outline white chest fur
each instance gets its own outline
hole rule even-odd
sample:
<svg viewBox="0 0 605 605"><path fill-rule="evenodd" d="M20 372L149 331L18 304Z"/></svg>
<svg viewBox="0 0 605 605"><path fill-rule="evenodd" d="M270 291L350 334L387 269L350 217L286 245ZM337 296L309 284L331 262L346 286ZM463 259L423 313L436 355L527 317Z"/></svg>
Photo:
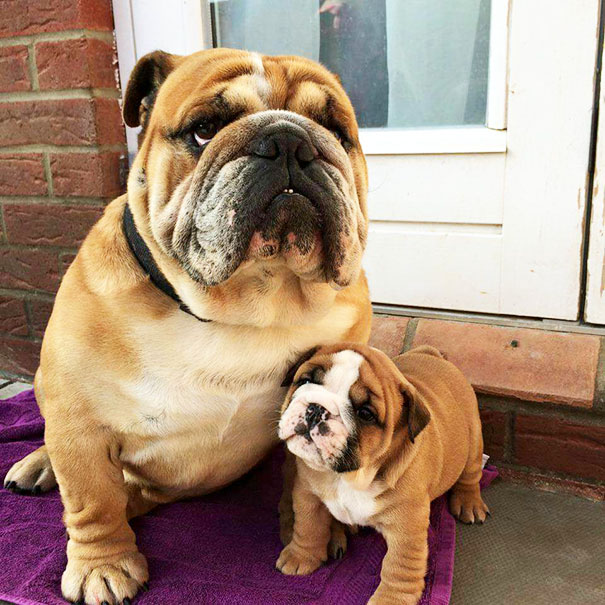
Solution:
<svg viewBox="0 0 605 605"><path fill-rule="evenodd" d="M334 488L333 497L324 500L325 505L333 516L338 520L343 523L351 525L368 525L371 518L377 511L377 507L376 498L382 491L380 487L376 485L372 485L366 489L358 489L355 485L343 478L338 478L335 483Z"/></svg>
<svg viewBox="0 0 605 605"><path fill-rule="evenodd" d="M329 340L336 340L351 322L349 313L342 314L342 324L329 316L312 329L308 327L287 330L272 328L259 329L198 322L179 310L161 321L133 327L130 341L140 343L137 360L140 371L132 381L122 385L122 398L109 393L102 406L103 421L124 435L134 435L121 452L123 459L133 465L170 468L173 485L198 485L209 489L238 477L250 468L277 440L278 411L285 392L279 385L293 355L318 343L322 333Z"/></svg>

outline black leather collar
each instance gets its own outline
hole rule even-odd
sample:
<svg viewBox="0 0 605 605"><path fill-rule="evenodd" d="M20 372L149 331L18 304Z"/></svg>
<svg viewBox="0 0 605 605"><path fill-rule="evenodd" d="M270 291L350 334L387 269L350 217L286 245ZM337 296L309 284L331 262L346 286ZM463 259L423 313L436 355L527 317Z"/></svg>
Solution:
<svg viewBox="0 0 605 605"><path fill-rule="evenodd" d="M148 247L141 236L136 227L133 216L128 204L126 204L124 209L122 221L124 233L129 246L134 256L143 270L148 274L151 282L160 290L179 304L179 308L190 315L203 322L211 322L212 320L201 318L194 314L180 298L170 283L166 278L157 265Z"/></svg>

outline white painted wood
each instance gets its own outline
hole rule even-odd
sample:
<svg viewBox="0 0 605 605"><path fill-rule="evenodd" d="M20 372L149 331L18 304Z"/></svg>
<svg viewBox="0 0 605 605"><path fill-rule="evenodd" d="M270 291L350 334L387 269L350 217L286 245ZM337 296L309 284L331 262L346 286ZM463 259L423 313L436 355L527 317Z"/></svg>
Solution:
<svg viewBox="0 0 605 605"><path fill-rule="evenodd" d="M369 168L369 212L371 220L415 222L502 224L505 154L452 154L448 155L411 155L404 158L393 156L372 156L367 159Z"/></svg>
<svg viewBox="0 0 605 605"><path fill-rule="evenodd" d="M202 48L204 37L201 4L199 0L130 0L132 8L134 32L136 43L137 58L158 49L175 54L188 54Z"/></svg>
<svg viewBox="0 0 605 605"><path fill-rule="evenodd" d="M362 130L362 143L369 157L371 230L366 265L375 302L562 319L577 319L581 250L598 14L598 0L510 0L510 11L504 11L506 0L493 0L491 75L489 85L488 127L404 130ZM137 57L157 48L183 54L209 44L208 0L131 0L132 38ZM114 8L116 19L126 19L125 12Z"/></svg>
<svg viewBox="0 0 605 605"><path fill-rule="evenodd" d="M486 119L487 128L502 130L506 128L506 106L508 73L507 68L509 24L509 0L491 0L490 31L489 58L488 85Z"/></svg>
<svg viewBox="0 0 605 605"><path fill-rule="evenodd" d="M461 126L457 127L437 128L383 129L376 128L360 130L360 140L366 155L404 155L408 154L499 153L506 151L506 133L480 126Z"/></svg>
<svg viewBox="0 0 605 605"><path fill-rule="evenodd" d="M116 2L112 2L115 28L116 47L119 59L118 65L122 92L125 90L128 79L137 59L132 13L130 0L123 0ZM138 129L126 128L127 145L130 161L132 161L137 150L137 139Z"/></svg>
<svg viewBox="0 0 605 605"><path fill-rule="evenodd" d="M484 312L489 312L498 306L500 291L499 263L501 256L502 237L498 227L458 226L420 225L396 223L372 223L370 227L369 240L364 262L369 279L373 302Z"/></svg>
<svg viewBox="0 0 605 605"><path fill-rule="evenodd" d="M597 142L595 168L592 198L592 210L590 219L590 233L587 264L587 281L584 319L588 322L596 324L605 324L605 82L601 71L600 110L597 132Z"/></svg>
<svg viewBox="0 0 605 605"><path fill-rule="evenodd" d="M158 49L177 54L188 54L211 46L211 36L208 0L120 0L112 3L113 9L121 85L124 91L131 72L138 60L147 53ZM126 128L128 150L131 158L136 154L138 129Z"/></svg>
<svg viewBox="0 0 605 605"><path fill-rule="evenodd" d="M577 319L586 191L597 39L599 0L552 1L548 0L515 1L512 6L509 98L508 103L508 149L505 174L501 298L499 312L507 314L537 316L562 319Z"/></svg>

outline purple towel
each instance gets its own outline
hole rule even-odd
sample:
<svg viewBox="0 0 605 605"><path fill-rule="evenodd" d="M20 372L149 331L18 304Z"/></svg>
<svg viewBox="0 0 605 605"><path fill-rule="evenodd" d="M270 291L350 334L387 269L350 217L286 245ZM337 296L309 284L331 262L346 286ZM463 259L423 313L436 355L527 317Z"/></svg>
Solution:
<svg viewBox="0 0 605 605"><path fill-rule="evenodd" d="M280 551L277 505L281 489L281 452L277 451L231 487L205 497L162 506L132 522L140 550L149 559L150 591L137 596L136 605L174 604L186 602L212 604L365 604L378 585L381 563L386 550L383 538L369 529L350 539L349 549L342 561L332 561L308 577L287 577L275 570L274 565ZM62 507L57 490L38 496L15 495L0 488L0 598L22 605L52 605L64 603L60 591L60 578L66 563L65 550L66 538L61 519ZM42 443L43 425L32 390L0 402L0 476L4 477L10 466ZM422 605L447 605L451 591L455 542L455 525L443 497L433 502L429 535L429 567ZM483 482L487 485L497 474L494 469L484 471Z"/></svg>

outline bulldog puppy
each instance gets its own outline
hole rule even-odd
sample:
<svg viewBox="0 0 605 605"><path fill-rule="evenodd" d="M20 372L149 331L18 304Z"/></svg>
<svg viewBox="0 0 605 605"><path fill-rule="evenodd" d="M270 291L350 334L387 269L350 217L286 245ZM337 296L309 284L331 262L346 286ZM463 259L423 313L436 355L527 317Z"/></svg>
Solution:
<svg viewBox="0 0 605 605"><path fill-rule="evenodd" d="M483 441L477 401L472 387L456 367L444 359L436 349L424 345L391 360L382 351L363 345L339 344L320 348L296 370L282 410L278 434L295 457L296 469L293 489L294 527L292 539L279 556L276 567L284 574L306 575L317 569L326 559L326 550L330 535L330 514L344 524L373 527L385 537L388 549L382 565L381 583L369 603L376 604L416 604L422 595L428 555L427 534L431 501L451 489L449 504L452 514L465 523L484 522L489 510L480 496L479 483L482 472Z"/></svg>
<svg viewBox="0 0 605 605"><path fill-rule="evenodd" d="M215 49L184 57L155 52L142 58L135 67L124 95L124 119L129 126L143 126L140 148L129 174L127 194L112 202L84 242L61 285L43 343L40 367L35 378L36 397L46 421L45 445L12 467L4 484L15 491L41 492L59 483L69 538L61 591L68 600L97 604L127 603L148 579L146 559L137 549L128 519L161 503L214 491L244 474L277 443L276 426L285 391L280 385L288 367L302 352L321 342L367 341L372 313L361 262L367 234L367 174L353 109L337 78L315 62L295 57L268 57L243 51Z"/></svg>

